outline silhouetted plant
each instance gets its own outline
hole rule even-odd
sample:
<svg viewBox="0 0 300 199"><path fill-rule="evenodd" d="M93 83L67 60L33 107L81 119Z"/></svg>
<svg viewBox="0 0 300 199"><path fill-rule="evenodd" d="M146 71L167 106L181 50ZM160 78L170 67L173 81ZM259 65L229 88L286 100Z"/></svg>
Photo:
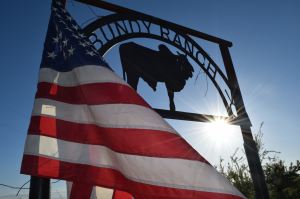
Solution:
<svg viewBox="0 0 300 199"><path fill-rule="evenodd" d="M263 125L262 121L258 133L254 135L254 138L258 152L261 163L265 160L269 160L266 164L262 166L264 171L267 184L271 199L291 199L300 198L300 163L298 160L296 166L291 163L289 168L284 165L284 161L280 160L277 154L281 152L279 152L272 150L269 151L264 149L264 143L262 142L263 134L261 130ZM231 155L227 166L223 166L224 159L220 158L220 162L218 166L214 167L235 186L243 195L249 199L254 199L256 198L251 176L248 165L245 162L246 157L237 157L236 154L239 149L238 147L232 156ZM271 157L267 155L271 153L275 154ZM242 150L244 154L246 153Z"/></svg>

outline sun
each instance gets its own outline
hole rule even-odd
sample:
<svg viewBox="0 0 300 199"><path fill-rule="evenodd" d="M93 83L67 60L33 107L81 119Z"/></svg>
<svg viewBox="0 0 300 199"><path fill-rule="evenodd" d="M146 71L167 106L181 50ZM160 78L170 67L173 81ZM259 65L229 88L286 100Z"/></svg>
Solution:
<svg viewBox="0 0 300 199"><path fill-rule="evenodd" d="M206 131L208 135L211 139L212 140L217 143L217 145L227 142L229 143L232 137L234 130L231 125L228 124L226 120L221 119L217 118L209 124L207 124L206 129Z"/></svg>
<svg viewBox="0 0 300 199"><path fill-rule="evenodd" d="M207 129L210 133L214 134L214 138L216 136L223 136L224 133L222 133L228 125L226 121L222 119L217 118L217 119L212 122L212 123L208 125Z"/></svg>

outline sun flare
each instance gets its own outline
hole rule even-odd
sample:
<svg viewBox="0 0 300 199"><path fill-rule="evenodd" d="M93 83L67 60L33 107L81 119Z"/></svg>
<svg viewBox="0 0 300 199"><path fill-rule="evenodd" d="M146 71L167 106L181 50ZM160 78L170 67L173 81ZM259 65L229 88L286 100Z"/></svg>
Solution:
<svg viewBox="0 0 300 199"><path fill-rule="evenodd" d="M228 142L231 138L233 134L233 130L232 126L227 123L226 120L221 119L217 119L211 123L207 125L207 129L206 130L210 138L214 141L220 144L226 142Z"/></svg>

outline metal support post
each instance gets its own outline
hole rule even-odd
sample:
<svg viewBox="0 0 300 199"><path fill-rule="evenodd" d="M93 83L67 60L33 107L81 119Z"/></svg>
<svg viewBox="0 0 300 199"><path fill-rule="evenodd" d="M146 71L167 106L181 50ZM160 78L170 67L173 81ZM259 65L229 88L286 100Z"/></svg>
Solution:
<svg viewBox="0 0 300 199"><path fill-rule="evenodd" d="M270 199L264 175L259 157L256 146L255 142L253 139L250 127L248 126L241 126L241 129L244 142L244 147L246 154L251 175L252 178L257 199Z"/></svg>
<svg viewBox="0 0 300 199"><path fill-rule="evenodd" d="M29 195L29 199L50 199L51 197L51 179L44 178L33 176L31 176L30 186Z"/></svg>
<svg viewBox="0 0 300 199"><path fill-rule="evenodd" d="M60 0L61 3L64 7L65 9L66 7L67 0Z"/></svg>
<svg viewBox="0 0 300 199"><path fill-rule="evenodd" d="M224 44L220 44L220 48L229 82L229 86L231 91L231 97L234 101L234 105L235 105L238 117L243 120L248 121L248 125L241 125L241 129L244 142L244 146L251 175L252 178L257 199L270 199L264 175L259 157L255 142L253 139L252 133L250 127L251 123L246 111L237 79L228 47L225 42Z"/></svg>

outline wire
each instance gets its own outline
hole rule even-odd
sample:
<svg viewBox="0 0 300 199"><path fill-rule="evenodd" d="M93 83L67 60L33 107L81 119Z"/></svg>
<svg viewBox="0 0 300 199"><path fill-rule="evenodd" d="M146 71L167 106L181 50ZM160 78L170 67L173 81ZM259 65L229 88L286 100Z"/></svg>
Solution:
<svg viewBox="0 0 300 199"><path fill-rule="evenodd" d="M73 1L68 1L66 2L71 2L73 6L74 7L75 7L73 3Z"/></svg>
<svg viewBox="0 0 300 199"><path fill-rule="evenodd" d="M86 4L90 9L96 16L97 17L99 18L100 16L97 15L88 4Z"/></svg>
<svg viewBox="0 0 300 199"><path fill-rule="evenodd" d="M22 132L15 129L2 123L0 123L2 125L15 131L24 135L25 135L27 134L23 133Z"/></svg>
<svg viewBox="0 0 300 199"><path fill-rule="evenodd" d="M28 181L24 184L23 185L19 190L17 194L16 195L17 197L19 193L22 188L25 189L30 189L28 188L23 188L23 186L25 186L29 181L30 183L30 180Z"/></svg>
<svg viewBox="0 0 300 199"><path fill-rule="evenodd" d="M93 13L94 13L96 17L91 18L86 21L83 23L82 24L80 27L82 28L83 25L91 20L92 20L96 18L100 18L105 16L103 16L97 15L93 10L88 4L86 4ZM73 1L68 1L66 2L71 2L74 8L75 6L73 3Z"/></svg>
<svg viewBox="0 0 300 199"><path fill-rule="evenodd" d="M94 17L90 19L89 19L82 24L81 27L81 29L83 25L89 21L93 19L97 18L99 17Z"/></svg>
<svg viewBox="0 0 300 199"><path fill-rule="evenodd" d="M22 114L11 108L6 105L4 105L4 104L0 102L1 105L4 106L9 109L22 116L28 119L31 119L26 116Z"/></svg>
<svg viewBox="0 0 300 199"><path fill-rule="evenodd" d="M56 190L59 195L61 199L63 199L58 191Z"/></svg>
<svg viewBox="0 0 300 199"><path fill-rule="evenodd" d="M206 77L207 87L206 92L204 96L205 97L207 93L208 89L208 84L207 75L206 73Z"/></svg>
<svg viewBox="0 0 300 199"><path fill-rule="evenodd" d="M14 189L19 189L16 195L17 197L21 189L31 189L29 188L22 188L29 182L31 181L29 180L20 187L13 187L8 185L2 184L0 184L2 186L3 186ZM57 181L51 183L56 183L60 181L61 180L57 180Z"/></svg>
<svg viewBox="0 0 300 199"><path fill-rule="evenodd" d="M99 19L100 18L104 16L97 15L93 10L88 4L86 4L89 8L95 15L97 17L94 17L90 19L89 19L81 25L81 29L83 25L89 21L94 19L97 18Z"/></svg>
<svg viewBox="0 0 300 199"><path fill-rule="evenodd" d="M4 184L0 184L0 185L14 189L20 189L20 187L12 187ZM25 189L30 189L28 188L22 188Z"/></svg>
<svg viewBox="0 0 300 199"><path fill-rule="evenodd" d="M201 67L199 71L199 72L195 80L194 86L195 85L199 75L204 73L206 72L201 72Z"/></svg>

